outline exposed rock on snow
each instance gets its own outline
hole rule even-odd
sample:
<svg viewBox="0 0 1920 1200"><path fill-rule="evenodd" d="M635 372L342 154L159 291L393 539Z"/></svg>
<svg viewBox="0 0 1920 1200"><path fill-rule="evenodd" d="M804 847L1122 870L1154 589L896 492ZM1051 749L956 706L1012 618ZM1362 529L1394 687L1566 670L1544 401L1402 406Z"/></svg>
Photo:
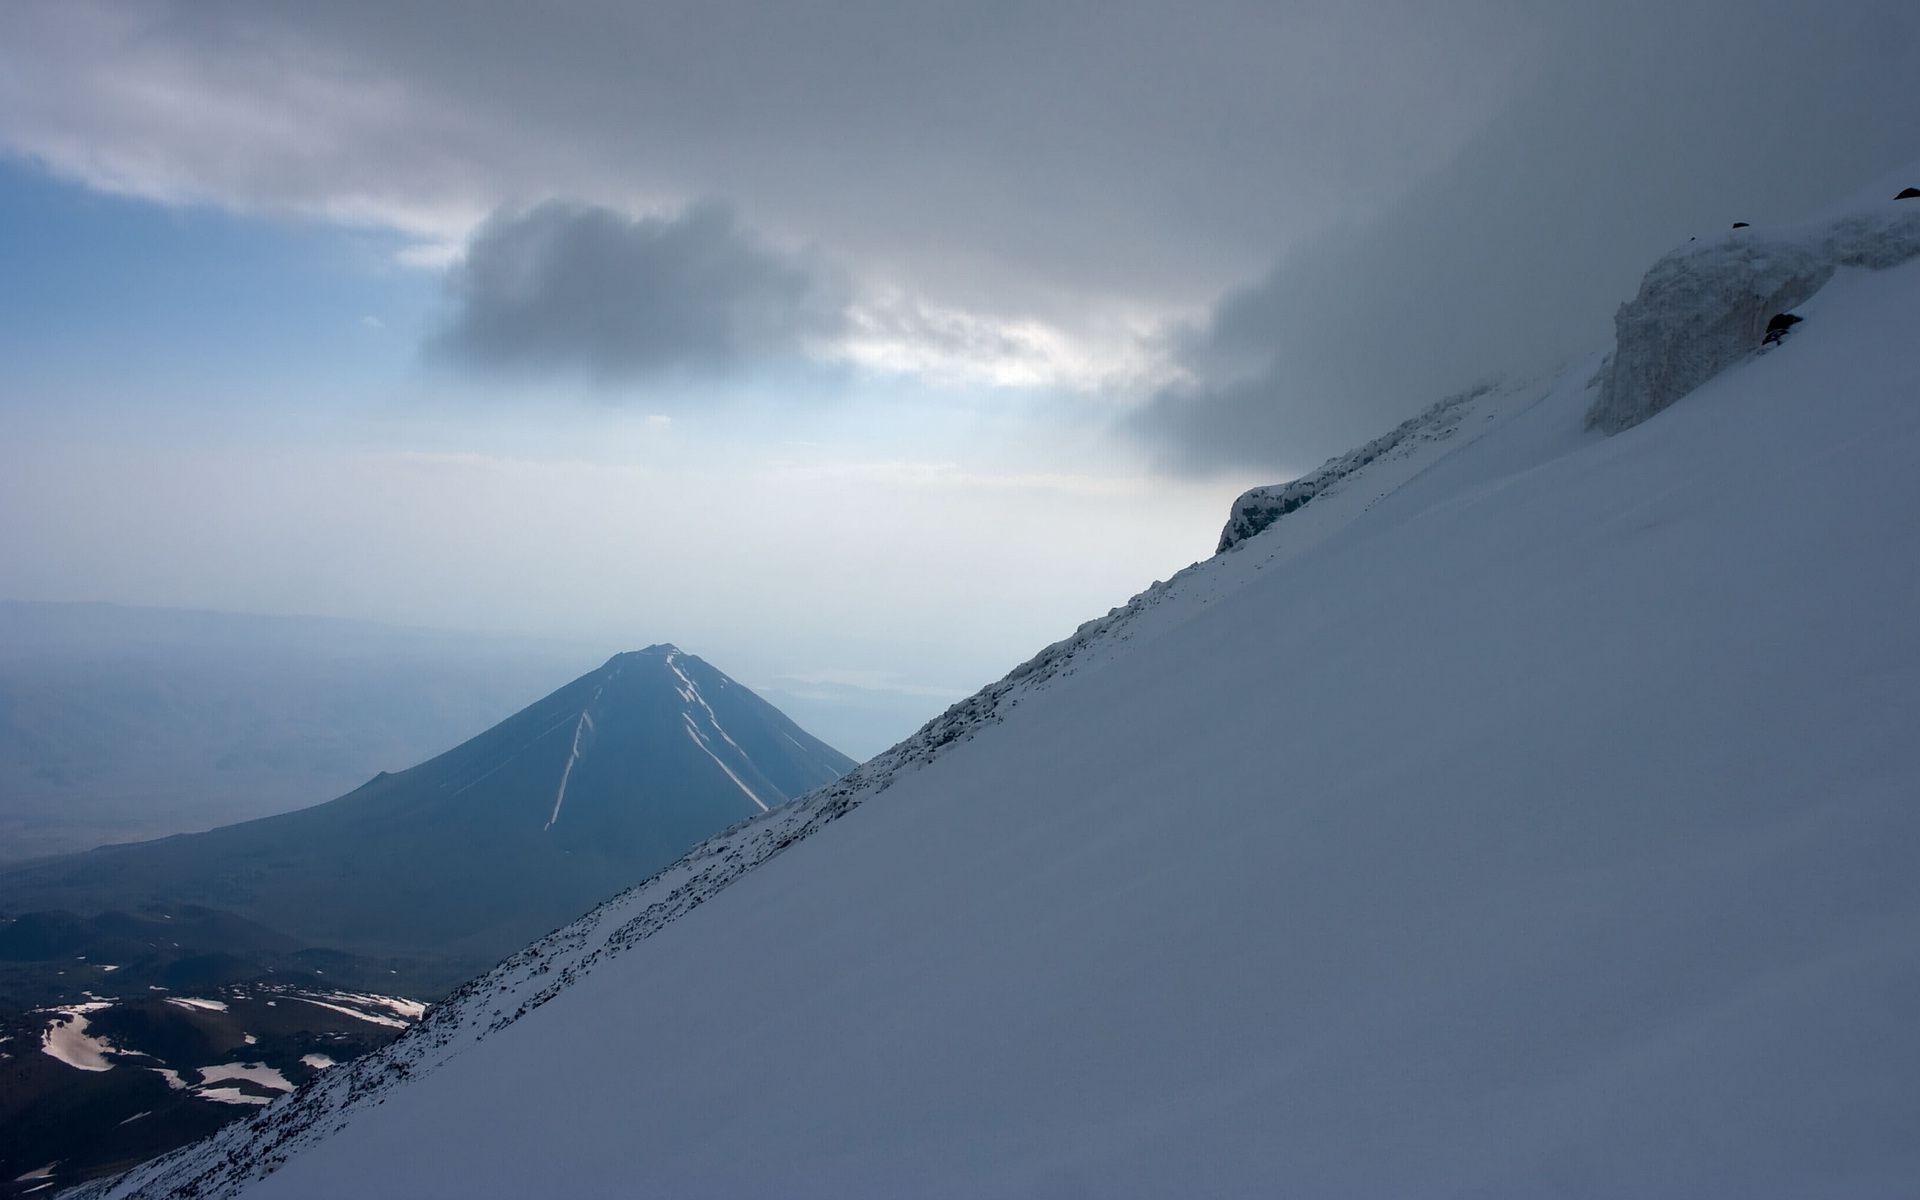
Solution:
<svg viewBox="0 0 1920 1200"><path fill-rule="evenodd" d="M1804 318L1791 313L1779 313L1768 321L1763 339L1763 345L1773 345L1783 340L1793 327Z"/></svg>
<svg viewBox="0 0 1920 1200"><path fill-rule="evenodd" d="M1661 258L1646 275L1636 297L1616 312L1616 347L1602 375L1600 393L1587 415L1587 425L1614 434L1644 421L1760 348L1772 318L1807 302L1842 266L1884 270L1920 253L1920 212L1883 202L1825 223L1770 230L1741 229L1714 240L1692 243Z"/></svg>

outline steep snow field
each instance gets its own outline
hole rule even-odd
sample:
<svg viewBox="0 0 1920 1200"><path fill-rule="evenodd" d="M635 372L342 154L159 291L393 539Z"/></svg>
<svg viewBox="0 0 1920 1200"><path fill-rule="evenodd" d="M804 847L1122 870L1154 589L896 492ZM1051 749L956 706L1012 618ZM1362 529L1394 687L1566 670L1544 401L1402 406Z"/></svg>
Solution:
<svg viewBox="0 0 1920 1200"><path fill-rule="evenodd" d="M1143 595L839 783L740 827L437 1006L390 1050L337 1070L208 1142L128 1176L114 1195L409 1196L1896 1196L1920 1189L1920 769L1913 755L1920 679L1920 262L1879 272L1840 268L1781 347L1739 362L1672 407L1610 439L1585 429L1597 358L1538 388L1506 387L1469 400L1453 432L1366 466L1232 550Z"/></svg>

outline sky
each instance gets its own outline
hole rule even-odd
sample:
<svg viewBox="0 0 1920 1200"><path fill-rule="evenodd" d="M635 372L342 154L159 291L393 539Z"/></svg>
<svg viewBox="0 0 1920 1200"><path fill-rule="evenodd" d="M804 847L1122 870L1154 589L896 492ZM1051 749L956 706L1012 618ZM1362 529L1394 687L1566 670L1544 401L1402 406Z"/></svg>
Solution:
<svg viewBox="0 0 1920 1200"><path fill-rule="evenodd" d="M749 4L734 0L463 4L69 0L0 10L0 596L337 616L632 645L672 640L755 687L786 687L869 714L865 753L1209 549L1238 490L1295 476L1464 386L1538 372L1599 345L1651 258L1696 232L1790 217L1917 155L1920 16L1885 0L1568 4L1387 0L1182 4Z"/></svg>

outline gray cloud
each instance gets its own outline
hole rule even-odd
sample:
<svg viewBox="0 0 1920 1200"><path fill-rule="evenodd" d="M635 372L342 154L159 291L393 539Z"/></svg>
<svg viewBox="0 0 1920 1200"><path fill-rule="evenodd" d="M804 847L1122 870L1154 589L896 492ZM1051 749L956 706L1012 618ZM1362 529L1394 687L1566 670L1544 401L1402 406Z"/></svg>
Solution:
<svg viewBox="0 0 1920 1200"><path fill-rule="evenodd" d="M1284 257L1264 278L1219 300L1206 321L1174 336L1175 353L1193 378L1162 390L1128 422L1171 470L1196 473L1249 465L1297 472L1376 434L1447 393L1497 374L1526 374L1607 343L1612 313L1657 255L1691 235L1725 229L1733 220L1787 220L1919 155L1920 15L1907 0L1866 0L1817 6L1774 0L1675 4L1629 0L1571 17L1524 87L1441 170L1411 179L1391 208Z"/></svg>
<svg viewBox="0 0 1920 1200"><path fill-rule="evenodd" d="M1703 228L1787 216L1918 152L1920 37L1910 0L1662 0L1545 4L1514 0L1213 0L1115 5L1088 0L767 4L753 0L471 0L452 27L438 6L373 0L74 0L0 7L0 147L97 186L155 197L361 221L457 243L481 215L526 197L562 194L612 206L734 196L772 238L823 245L863 290L905 297L868 332L921 345L870 357L902 363L1021 351L1023 329L1072 358L1107 353L1108 335L1212 310L1169 344L1193 381L1152 396L1126 428L1172 470L1305 468L1487 372L1527 370L1605 340L1609 314L1653 255ZM526 353L552 359L569 334L551 329Z"/></svg>
<svg viewBox="0 0 1920 1200"><path fill-rule="evenodd" d="M526 211L497 213L480 227L448 279L456 307L451 322L430 346L434 353L462 366L485 369L580 371L604 379L725 370L772 359L793 358L846 329L848 293L838 274L809 255L783 254L740 223L729 206L711 201L696 204L675 217L633 217L598 206L552 200Z"/></svg>
<svg viewBox="0 0 1920 1200"><path fill-rule="evenodd" d="M1521 0L1214 0L1118 5L1090 0L769 4L761 0L470 0L452 25L439 6L380 0L71 0L57 5L0 5L0 143L92 183L168 198L208 199L245 208L385 220L430 235L516 200L558 194L618 205L732 196L772 235L818 242L860 275L880 274L946 307L1070 321L1096 304L1187 310L1336 215L1387 202L1400 175L1439 165L1499 101L1537 32Z"/></svg>

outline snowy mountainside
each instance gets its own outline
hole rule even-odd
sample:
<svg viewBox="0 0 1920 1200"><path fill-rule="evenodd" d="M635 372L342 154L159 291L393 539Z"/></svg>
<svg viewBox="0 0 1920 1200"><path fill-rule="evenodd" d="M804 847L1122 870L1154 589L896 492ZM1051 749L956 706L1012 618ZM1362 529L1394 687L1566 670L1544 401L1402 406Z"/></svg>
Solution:
<svg viewBox="0 0 1920 1200"><path fill-rule="evenodd" d="M508 958L431 1007L421 1021L385 1050L331 1071L272 1108L116 1180L68 1194L78 1197L234 1196L305 1146L321 1141L405 1082L424 1077L536 1011L591 974L716 895L746 873L888 790L893 784L1005 720L1018 706L1059 679L1090 671L1137 640L1148 641L1333 535L1407 480L1548 397L1550 384L1488 388L1444 401L1445 419L1411 421L1407 425L1443 434L1397 439L1396 452L1350 468L1310 511L1298 511L1241 544L1237 552L1198 562L1050 645L981 692L954 705L904 741L823 788L715 835L669 867Z"/></svg>
<svg viewBox="0 0 1920 1200"><path fill-rule="evenodd" d="M742 824L461 989L391 1046L89 1196L326 1196L359 1189L418 1195L529 1194L557 1183L578 1195L1705 1195L1905 1194L1920 1182L1910 997L1920 964L1911 714L1920 709L1920 473L1920 353L1911 336L1920 265L1835 273L1805 326L1775 352L1732 362L1672 410L1609 439L1587 431L1594 361L1544 384L1465 399L1453 434L1374 458L1246 540L1090 623L839 782ZM1812 474L1823 482L1781 506L1780 480Z"/></svg>

